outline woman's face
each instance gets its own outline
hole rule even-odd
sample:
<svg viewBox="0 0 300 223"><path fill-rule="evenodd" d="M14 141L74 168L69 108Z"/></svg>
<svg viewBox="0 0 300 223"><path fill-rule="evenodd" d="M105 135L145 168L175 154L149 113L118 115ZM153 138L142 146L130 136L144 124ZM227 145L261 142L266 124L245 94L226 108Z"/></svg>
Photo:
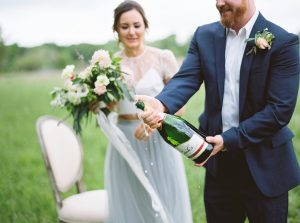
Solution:
<svg viewBox="0 0 300 223"><path fill-rule="evenodd" d="M125 48L130 49L137 49L143 45L144 37L145 30L146 30L142 15L137 11L137 10L133 9L131 10L126 12L121 15L119 20L118 27L118 33L120 42L122 42Z"/></svg>

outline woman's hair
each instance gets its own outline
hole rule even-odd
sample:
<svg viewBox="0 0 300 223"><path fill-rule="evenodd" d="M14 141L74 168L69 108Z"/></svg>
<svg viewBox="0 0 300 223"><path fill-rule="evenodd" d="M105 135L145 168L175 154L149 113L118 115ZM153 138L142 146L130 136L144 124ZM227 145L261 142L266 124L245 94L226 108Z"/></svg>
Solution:
<svg viewBox="0 0 300 223"><path fill-rule="evenodd" d="M124 1L115 8L114 12L114 16L113 31L118 31L118 25L120 18L122 14L133 9L137 10L141 15L143 19L145 27L146 28L148 28L148 21L145 15L145 13L141 5L138 3L134 1L130 0L126 1Z"/></svg>

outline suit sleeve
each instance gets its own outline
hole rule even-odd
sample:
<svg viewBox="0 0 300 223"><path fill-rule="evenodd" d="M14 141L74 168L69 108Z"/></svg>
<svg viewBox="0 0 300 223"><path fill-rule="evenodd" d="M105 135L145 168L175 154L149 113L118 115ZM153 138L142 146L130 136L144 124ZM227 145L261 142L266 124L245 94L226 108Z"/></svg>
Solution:
<svg viewBox="0 0 300 223"><path fill-rule="evenodd" d="M229 150L237 150L246 148L250 144L255 144L260 143L267 138L272 136L282 128L288 124L294 111L297 99L299 84L299 39L294 35L290 35L288 39L274 54L271 58L269 71L270 73L270 78L268 84L266 103L262 110L256 113L249 118L241 122L239 126L228 130L222 134L225 146Z"/></svg>
<svg viewBox="0 0 300 223"><path fill-rule="evenodd" d="M196 31L190 44L188 52L184 61L179 70L167 84L159 95L155 97L162 102L167 108L169 113L173 114L186 104L186 103L190 98L199 88L203 80L201 76L200 67L200 59L197 40L197 31Z"/></svg>

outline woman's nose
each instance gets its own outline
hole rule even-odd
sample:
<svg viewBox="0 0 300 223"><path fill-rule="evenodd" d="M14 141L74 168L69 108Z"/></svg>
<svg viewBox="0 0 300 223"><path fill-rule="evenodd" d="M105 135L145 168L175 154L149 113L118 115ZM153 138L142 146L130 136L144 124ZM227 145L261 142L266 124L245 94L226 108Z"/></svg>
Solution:
<svg viewBox="0 0 300 223"><path fill-rule="evenodd" d="M134 34L134 28L132 27L130 27L128 32L130 33L128 34L132 34L130 35Z"/></svg>

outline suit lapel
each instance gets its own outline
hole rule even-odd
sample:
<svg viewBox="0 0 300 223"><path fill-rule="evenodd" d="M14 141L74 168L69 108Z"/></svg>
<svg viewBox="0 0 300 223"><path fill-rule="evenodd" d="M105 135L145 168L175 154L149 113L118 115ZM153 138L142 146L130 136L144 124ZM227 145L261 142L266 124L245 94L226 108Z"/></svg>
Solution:
<svg viewBox="0 0 300 223"><path fill-rule="evenodd" d="M220 24L217 30L216 29L215 41L215 45L216 65L216 70L218 87L218 91L221 105L222 105L224 90L225 70L225 57L226 37L226 29Z"/></svg>
<svg viewBox="0 0 300 223"><path fill-rule="evenodd" d="M240 78L239 99L239 116L240 118L245 104L247 92L247 85L250 73L250 69L252 65L255 55L256 54L252 53L248 55L247 54L251 49L254 45L254 41L251 41L247 43L244 53L241 66L240 73ZM249 37L251 38L254 37L257 31L260 31L266 28L266 21L263 16L260 13L252 29Z"/></svg>

